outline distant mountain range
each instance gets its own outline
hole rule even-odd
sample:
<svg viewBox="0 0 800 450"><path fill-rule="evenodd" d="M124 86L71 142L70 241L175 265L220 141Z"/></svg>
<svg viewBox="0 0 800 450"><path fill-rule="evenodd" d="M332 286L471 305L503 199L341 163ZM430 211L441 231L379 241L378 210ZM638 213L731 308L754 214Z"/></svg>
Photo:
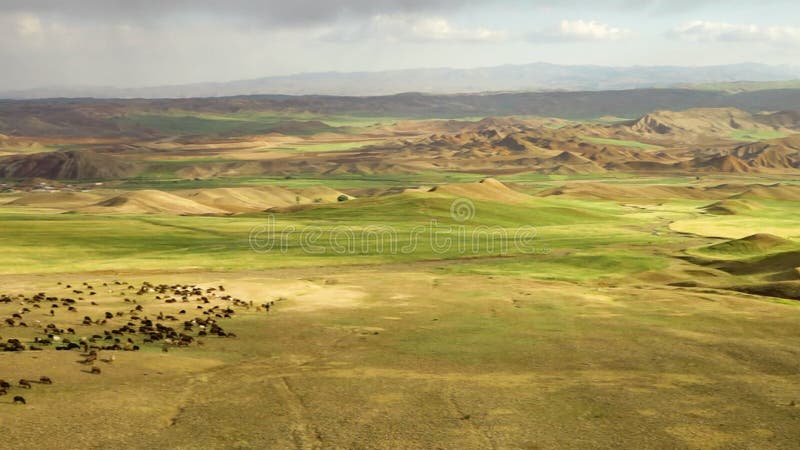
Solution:
<svg viewBox="0 0 800 450"><path fill-rule="evenodd" d="M56 87L0 92L0 98L16 99L93 97L98 98L185 98L275 94L302 95L374 96L410 92L439 94L520 91L591 91L686 86L738 82L774 82L800 79L800 67L767 65L750 63L699 67L658 66L611 67L583 65L558 65L543 63L524 65L509 65L472 69L451 69L445 68L417 69L375 72L328 72L266 77L256 79L214 83L203 83L135 88L95 87Z"/></svg>

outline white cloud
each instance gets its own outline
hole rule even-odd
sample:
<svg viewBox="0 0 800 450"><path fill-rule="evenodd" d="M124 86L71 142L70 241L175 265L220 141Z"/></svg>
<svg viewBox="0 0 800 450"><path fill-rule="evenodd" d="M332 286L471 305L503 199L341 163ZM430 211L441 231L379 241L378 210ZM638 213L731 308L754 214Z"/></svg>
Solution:
<svg viewBox="0 0 800 450"><path fill-rule="evenodd" d="M528 35L528 40L534 42L578 42L601 41L615 41L624 39L633 35L633 31L592 20L588 21L587 20L562 20L558 27L536 31Z"/></svg>
<svg viewBox="0 0 800 450"><path fill-rule="evenodd" d="M718 22L703 21L697 20L677 27L669 32L669 36L691 41L720 42L756 42L774 44L781 44L800 45L800 27L782 26L766 26L738 24L733 24Z"/></svg>
<svg viewBox="0 0 800 450"><path fill-rule="evenodd" d="M559 33L562 37L578 40L617 40L625 38L631 34L631 31L595 21L574 20L576 21L563 20L560 24Z"/></svg>
<svg viewBox="0 0 800 450"><path fill-rule="evenodd" d="M322 36L323 40L338 42L356 42L374 40L379 40L393 42L418 42L422 43L437 42L501 42L508 39L508 33L501 30L495 30L483 27L468 28L454 25L444 18L436 17L422 17L403 15L375 15L367 22L354 29L348 29L341 26L327 31Z"/></svg>
<svg viewBox="0 0 800 450"><path fill-rule="evenodd" d="M29 14L20 14L15 18L17 31L20 35L25 36L35 35L41 33L43 30L42 22L37 16Z"/></svg>

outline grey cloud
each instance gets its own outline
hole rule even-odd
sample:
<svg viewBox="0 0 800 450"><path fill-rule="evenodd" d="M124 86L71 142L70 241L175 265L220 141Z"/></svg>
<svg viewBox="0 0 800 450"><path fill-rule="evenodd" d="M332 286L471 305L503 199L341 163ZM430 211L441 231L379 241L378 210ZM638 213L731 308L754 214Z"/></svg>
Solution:
<svg viewBox="0 0 800 450"><path fill-rule="evenodd" d="M71 1L55 0L3 0L0 4L0 12L13 13L24 13L59 16L85 20L146 21L169 20L175 18L235 18L275 24L305 24L322 22L346 16L367 16L386 13L406 13L450 11L473 5L499 3L474 0L230 0L223 1L215 0L75 0Z"/></svg>
<svg viewBox="0 0 800 450"><path fill-rule="evenodd" d="M401 14L389 15L375 15L356 28L345 28L337 27L319 37L323 41L338 43L347 43L365 41L410 42L419 43L450 42L473 43L497 43L506 41L510 36L506 30L494 29L482 27L461 27L450 22L444 18L434 18L410 16Z"/></svg>
<svg viewBox="0 0 800 450"><path fill-rule="evenodd" d="M470 7L493 6L500 8L529 8L544 7L563 10L591 7L597 9L607 8L617 11L662 13L688 10L700 7L718 5L730 7L757 3L751 0L1 0L0 13L8 12L63 16L84 20L144 21L171 20L178 17L232 18L281 25L295 25L319 23L343 17L361 17L384 14L446 13ZM793 4L793 0L760 0L757 5Z"/></svg>

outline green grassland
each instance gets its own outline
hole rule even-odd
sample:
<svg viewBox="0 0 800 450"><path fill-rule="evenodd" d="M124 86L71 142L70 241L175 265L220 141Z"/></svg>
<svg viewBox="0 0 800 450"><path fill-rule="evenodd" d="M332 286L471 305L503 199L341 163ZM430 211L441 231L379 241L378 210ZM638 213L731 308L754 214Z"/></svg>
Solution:
<svg viewBox="0 0 800 450"><path fill-rule="evenodd" d="M612 139L607 138L587 137L585 136L581 138L588 142L600 144L617 146L635 148L646 150L660 150L664 148L664 147L652 144L649 144L636 141Z"/></svg>
<svg viewBox="0 0 800 450"><path fill-rule="evenodd" d="M191 160L177 160L163 165L159 164L155 165L152 170L137 177L120 182L118 186L123 189L151 189L168 190L245 186L281 186L291 189L318 186L324 186L336 189L359 189L409 187L432 184L479 181L487 176L480 174L449 172L422 172L411 174L372 174L368 175L352 174L333 174L327 175L298 173L290 176L254 176L218 177L211 179L194 179L176 178L174 174L179 169L192 165ZM223 158L214 161L225 162Z"/></svg>
<svg viewBox="0 0 800 450"><path fill-rule="evenodd" d="M800 212L794 202L764 201L760 210L731 216L714 216L700 212L709 201L676 199L633 208L620 202L563 198L533 198L522 205L473 200L474 217L464 224L451 219L452 196L410 193L383 197L368 198L274 214L248 214L226 217L139 215L115 215L49 214L40 209L4 207L0 219L5 232L0 238L0 250L17 264L0 269L8 273L58 272L67 264L76 270L136 269L157 270L262 270L279 268L444 261L464 261L453 269L455 273L506 274L564 281L623 277L627 275L666 269L673 261L674 251L687 241L686 233L709 238L739 238L758 233L769 233L788 239L800 238L795 216ZM270 223L281 250L254 253L248 241L251 231ZM536 236L525 248L516 245L515 230L532 228ZM460 242L466 235L467 249L453 245L441 251L434 239ZM312 180L298 180L294 188L313 186ZM307 252L307 235L312 234L315 251ZM356 244L343 250L340 239L350 239ZM275 183L286 187L289 180L275 179ZM472 233L478 233L477 244L470 242Z"/></svg>
<svg viewBox="0 0 800 450"><path fill-rule="evenodd" d="M0 239L0 249L18 263L2 269L9 272L59 271L67 264L77 270L102 270L108 268L166 269L172 267L232 270L236 269L367 263L403 262L523 254L513 243L513 231L521 227L534 227L538 236L532 245L538 249L546 246L591 248L612 243L646 243L653 238L647 234L626 228L636 222L615 215L621 213L621 208L612 204L591 205L584 202L565 203L544 200L528 205L500 205L475 201L475 219L465 224L455 223L450 216L451 197L432 198L405 194L374 199L355 200L346 205L323 206L293 213L228 217L106 216L88 216L77 214L43 214L25 209L4 208L0 221L7 232ZM267 224L272 216L275 221L275 232L283 236L286 232L286 247L279 257L253 252L247 243L251 229ZM481 242L474 247L470 240L468 251L462 252L455 245L442 251L431 242L433 229L443 239L458 240L464 232L468 237L482 227L491 227L492 232L505 233L504 247L498 242L489 247L490 235L480 235ZM342 229L352 230L357 252L352 255L335 251L335 239L351 236ZM302 230L317 232L316 246L325 249L320 253L306 253L301 246ZM571 233L586 228L586 236L577 243ZM590 233L599 223L604 225L604 233ZM401 250L414 245L414 251Z"/></svg>
<svg viewBox="0 0 800 450"><path fill-rule="evenodd" d="M672 230L706 236L733 239L737 239L759 233L768 233L785 238L794 239L800 238L800 224L796 219L800 211L800 207L797 202L787 201L759 200L760 209L752 211L743 211L735 215L721 216L707 215L691 219L677 221L671 224Z"/></svg>
<svg viewBox="0 0 800 450"><path fill-rule="evenodd" d="M748 142L756 142L766 140L783 138L787 136L787 134L778 131L766 130L737 130L736 132L732 133L730 137L736 140Z"/></svg>
<svg viewBox="0 0 800 450"><path fill-rule="evenodd" d="M324 186L339 190L358 189L414 187L453 183L475 182L487 178L488 174L461 172L421 171L416 173L390 174L332 174L326 175L297 173L290 176L244 176L195 179L178 178L174 175L176 171L200 162L215 162L222 163L236 161L223 158L189 158L189 159L153 161L148 171L138 176L120 182L116 185L122 189L148 189L171 190L245 186L279 186L291 189L318 186ZM574 175L546 174L535 172L526 172L515 174L494 176L502 182L514 183L533 192L569 181L581 180L585 181L594 180L607 183L637 184L663 184L678 185L693 182L696 177L665 177L661 176L645 177L623 173L579 174Z"/></svg>

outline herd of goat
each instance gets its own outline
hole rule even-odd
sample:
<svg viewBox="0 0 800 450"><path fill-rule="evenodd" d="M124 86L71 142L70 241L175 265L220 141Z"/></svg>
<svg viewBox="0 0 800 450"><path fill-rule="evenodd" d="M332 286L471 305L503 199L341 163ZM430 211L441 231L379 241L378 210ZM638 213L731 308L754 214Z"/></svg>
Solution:
<svg viewBox="0 0 800 450"><path fill-rule="evenodd" d="M94 300L98 295L97 289L86 281L77 287L58 283L60 289L70 291L70 297L49 296L43 292L30 296L0 294L0 306L14 306L14 312L0 323L0 329L15 331L33 337L26 340L15 337L4 339L0 336L0 352L42 351L46 349L82 352L78 363L87 367L84 372L100 376L102 371L96 362L113 363L115 351L138 351L144 345L160 345L164 353L172 347L186 347L193 344L202 345L204 337L219 337L232 338L236 335L223 329L218 321L231 318L235 312L235 307L269 312L274 303L270 301L257 306L229 295L223 285L205 288L194 285L170 285L145 282L138 286L122 281L101 284L107 295L118 294L124 301L124 308L100 313L99 317L85 315L80 319L80 309L89 304L96 315L100 305ZM0 396L7 395L12 388L31 389L34 384L50 385L54 382L49 376L41 376L38 380L20 379L16 386L0 378ZM170 304L173 309L182 308L171 315L153 311L154 307L163 307ZM21 394L13 397L13 404L28 404ZM100 351L109 352L110 356L100 357ZM69 326L60 326L55 323L58 319Z"/></svg>

